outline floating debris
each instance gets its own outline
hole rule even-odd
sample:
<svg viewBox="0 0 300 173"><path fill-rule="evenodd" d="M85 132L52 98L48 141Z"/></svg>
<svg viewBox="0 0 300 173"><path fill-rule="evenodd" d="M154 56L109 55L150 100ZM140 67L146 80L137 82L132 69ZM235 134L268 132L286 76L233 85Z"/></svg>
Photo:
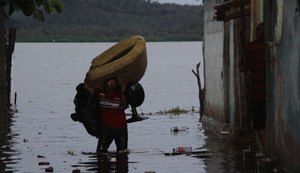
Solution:
<svg viewBox="0 0 300 173"><path fill-rule="evenodd" d="M37 158L47 158L45 156L39 155L38 154Z"/></svg>
<svg viewBox="0 0 300 173"><path fill-rule="evenodd" d="M80 173L81 172L80 169L76 169L71 172L73 173Z"/></svg>
<svg viewBox="0 0 300 173"><path fill-rule="evenodd" d="M50 166L51 167L46 168L45 171L46 172L54 172L54 168Z"/></svg>
<svg viewBox="0 0 300 173"><path fill-rule="evenodd" d="M192 150L192 147L176 147L178 148L174 148L172 152L167 152L163 153L167 156L168 156L185 155L183 154L187 155L192 155L193 157L202 158L206 158L210 157L211 153L207 150Z"/></svg>
<svg viewBox="0 0 300 173"><path fill-rule="evenodd" d="M173 127L171 128L171 132L176 132L174 133L181 132L187 132L189 128L187 127L183 127L185 126L181 127Z"/></svg>
<svg viewBox="0 0 300 173"><path fill-rule="evenodd" d="M70 155L74 155L74 151L73 150L69 150L66 152Z"/></svg>
<svg viewBox="0 0 300 173"><path fill-rule="evenodd" d="M200 154L193 154L192 157L204 159L205 158L210 158L211 157L211 153L200 153L202 154L198 153Z"/></svg>
<svg viewBox="0 0 300 173"><path fill-rule="evenodd" d="M48 162L40 162L37 164L41 166L44 165L50 165L50 163Z"/></svg>
<svg viewBox="0 0 300 173"><path fill-rule="evenodd" d="M173 148L173 152L178 153L188 153L192 152L192 147L176 147L178 148Z"/></svg>

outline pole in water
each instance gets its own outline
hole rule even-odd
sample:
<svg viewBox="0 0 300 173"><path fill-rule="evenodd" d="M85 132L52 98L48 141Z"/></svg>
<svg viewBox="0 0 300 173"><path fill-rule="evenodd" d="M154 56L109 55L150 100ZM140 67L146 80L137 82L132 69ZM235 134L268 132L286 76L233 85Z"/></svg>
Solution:
<svg viewBox="0 0 300 173"><path fill-rule="evenodd" d="M132 112L132 117L126 121L128 122L126 123L133 123L131 122L141 121L149 118L147 117L143 117L139 115L138 114L136 108L137 107L131 106Z"/></svg>

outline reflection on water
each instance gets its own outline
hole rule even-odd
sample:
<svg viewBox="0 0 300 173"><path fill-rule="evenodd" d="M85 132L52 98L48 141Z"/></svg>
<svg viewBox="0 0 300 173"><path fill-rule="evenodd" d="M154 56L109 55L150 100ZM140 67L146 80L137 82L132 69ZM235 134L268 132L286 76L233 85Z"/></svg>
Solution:
<svg viewBox="0 0 300 173"><path fill-rule="evenodd" d="M181 146L189 146L195 149L200 147L201 149L204 144L205 135L201 135L202 128L198 121L198 116L194 115L170 116L153 115L147 120L135 123L128 124L129 136L129 148L128 163L124 160L119 161L114 157L112 157L110 162L99 162L99 161L94 153L86 154L90 152L81 152L76 163L73 167L89 172L96 172L105 169L112 171L121 169L124 172L143 172L147 171L166 172L197 172L200 170L205 173L203 158L198 158L193 155L183 155L165 156L164 152L172 152L174 148ZM184 131L175 133L171 130L174 127L189 127L188 131ZM113 143L110 148L110 151L115 151L115 147ZM84 151L94 151L94 148Z"/></svg>
<svg viewBox="0 0 300 173"><path fill-rule="evenodd" d="M86 171L89 172L99 172L103 173L110 172L126 173L129 171L128 168L128 164L133 162L128 161L128 159L127 155L122 157L118 159L114 158L110 158L114 156L108 156L109 158L106 156L97 155L96 153L89 153L89 161L84 162L80 162L77 164L72 166L75 168L78 168L74 170L79 170L83 167L86 167Z"/></svg>
<svg viewBox="0 0 300 173"><path fill-rule="evenodd" d="M8 121L1 121L0 130L0 172L14 172L14 166L9 166L9 164L17 165L20 158L17 157L18 154L14 148L13 142L13 138L17 137L18 135L12 133L10 129L12 120L11 118L7 118Z"/></svg>
<svg viewBox="0 0 300 173"><path fill-rule="evenodd" d="M210 159L206 159L205 163L206 165L206 172L212 173L217 172L231 173L234 172L249 173L253 173L251 158L251 156L249 152L244 152L245 150L249 151L250 147L249 144L250 144L248 140L240 140L234 139L222 138L219 136L217 136L208 131L205 131L205 135L208 136L206 141L205 148L209 149L210 150L212 154Z"/></svg>
<svg viewBox="0 0 300 173"><path fill-rule="evenodd" d="M19 112L12 117L14 121L10 126L11 131L1 132L0 147L0 172L28 172L32 173L43 172L48 168L53 168L53 172L71 172L77 169L83 172L100 172L104 169L114 172L120 169L132 173L137 173L155 171L160 173L179 172L199 173L206 172L217 172L238 170L235 154L222 155L229 152L219 139L211 140L210 135L206 135L201 123L198 122L200 116L191 114L175 116L166 116L152 114L149 119L139 122L128 124L129 138L129 149L128 162L119 162L114 158L108 162L100 162L95 155L87 155L83 153L96 152L97 138L88 135L81 123L71 121L70 115L74 110L73 100L75 95L75 87L83 81L86 71L89 67L91 59L112 45L112 43L16 43L13 71L14 89L18 94L17 104ZM191 71L201 59L201 42L168 42L164 43L147 43L148 65L146 73L141 82L146 92L145 102L137 111L153 112L178 106L187 109L199 105L197 94L197 83ZM209 155L203 154L176 155L166 156L165 152L172 152L174 148L182 146L199 150L208 151ZM171 129L175 128L188 127L188 129L176 132ZM116 151L113 143L109 151Z"/></svg>
<svg viewBox="0 0 300 173"><path fill-rule="evenodd" d="M22 138L21 145L24 145L23 149L19 149L19 154L14 148L19 145L12 143L20 135L12 135L9 132L6 136L1 134L1 167L0 172L42 172L50 166L54 168L54 172L69 172L73 171L90 172L137 172L135 173L150 171L163 172L187 172L192 173L201 172L252 172L251 165L245 165L242 154L243 147L247 146L247 141L241 141L241 143L232 143L211 134L203 129L201 123L198 123L198 115L189 115L169 116L153 115L147 120L140 122L129 124L129 151L128 159L117 160L113 152L110 160L100 159L95 152L97 140L93 138L87 138L87 133L80 133L69 136L61 134L56 134L42 150L36 150L35 147L39 147L43 139L35 140ZM180 146L185 146L192 147L194 151L201 151L188 154L170 155L164 155L167 153L171 153L173 149ZM68 130L74 131L78 128L83 132L83 126L80 125ZM112 143L110 150L111 152L115 151L115 147ZM181 129L183 130L174 131L174 127ZM66 140L58 140L62 136ZM50 163L44 165L39 163Z"/></svg>

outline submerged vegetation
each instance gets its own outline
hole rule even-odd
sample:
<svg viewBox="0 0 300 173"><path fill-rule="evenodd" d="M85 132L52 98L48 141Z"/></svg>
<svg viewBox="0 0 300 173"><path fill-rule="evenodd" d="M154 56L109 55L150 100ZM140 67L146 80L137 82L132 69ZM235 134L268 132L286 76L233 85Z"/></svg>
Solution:
<svg viewBox="0 0 300 173"><path fill-rule="evenodd" d="M156 115L172 115L170 116L175 115L190 115L199 114L199 111L196 111L194 107L194 105L190 110L188 109L183 109L178 106L174 107L173 107L169 109L160 110L156 112L150 112L146 113L141 110L141 115L149 115L147 116ZM129 114L127 115L131 115L133 114Z"/></svg>
<svg viewBox="0 0 300 173"><path fill-rule="evenodd" d="M186 114L190 114L194 115L192 114L197 113L195 110L194 106L190 109L192 110L184 109L183 109L178 106L177 105L174 109L174 107L170 109L166 110L167 109L161 110L157 111L159 112L151 113L141 113L144 115L150 115L154 114L159 115L177 115Z"/></svg>

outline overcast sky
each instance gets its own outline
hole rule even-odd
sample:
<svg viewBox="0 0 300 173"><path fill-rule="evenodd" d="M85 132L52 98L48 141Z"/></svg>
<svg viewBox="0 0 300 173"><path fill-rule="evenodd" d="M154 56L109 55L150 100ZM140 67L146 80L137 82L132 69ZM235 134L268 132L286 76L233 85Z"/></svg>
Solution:
<svg viewBox="0 0 300 173"><path fill-rule="evenodd" d="M161 3L169 3L184 4L197 5L202 4L202 0L157 0Z"/></svg>

